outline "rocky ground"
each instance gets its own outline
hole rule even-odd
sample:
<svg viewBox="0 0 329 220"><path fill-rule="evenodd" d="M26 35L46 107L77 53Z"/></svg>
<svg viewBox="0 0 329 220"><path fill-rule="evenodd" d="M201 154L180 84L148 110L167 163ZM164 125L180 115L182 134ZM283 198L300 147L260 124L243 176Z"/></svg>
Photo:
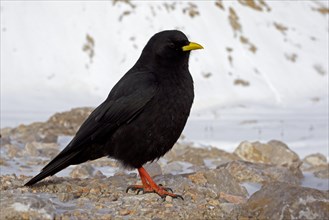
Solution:
<svg viewBox="0 0 329 220"><path fill-rule="evenodd" d="M302 159L285 144L279 141L274 140L267 143L251 142L242 142L232 154L215 148L197 148L181 141L163 158L156 163L148 164L146 168L157 183L170 187L178 194L183 196L184 200L168 197L163 200L157 194L149 194L137 195L133 192L125 192L128 185L139 183L139 178L136 173L124 171L113 159L103 158L73 167L68 174L61 177L56 176L50 177L32 187L22 187L31 177L31 172L35 173L60 151L61 147L58 140L62 135L73 135L84 119L93 110L89 108L79 108L52 116L47 122L28 125L22 125L14 129L9 128L1 129L1 156L0 160L1 172L0 180L1 206L0 219L7 219L322 219L329 219L329 193L328 189L329 173L329 166L325 156L320 154L313 154ZM327 190L304 187L305 176L311 176L318 181L319 188ZM113 170L113 176L104 176L104 170Z"/></svg>

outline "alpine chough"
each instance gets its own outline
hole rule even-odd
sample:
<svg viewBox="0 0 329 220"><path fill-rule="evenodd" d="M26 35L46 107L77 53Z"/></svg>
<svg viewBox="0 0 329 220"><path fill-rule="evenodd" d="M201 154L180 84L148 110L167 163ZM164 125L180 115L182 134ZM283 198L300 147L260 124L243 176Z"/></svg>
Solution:
<svg viewBox="0 0 329 220"><path fill-rule="evenodd" d="M104 102L94 110L81 126L72 140L57 156L44 167L40 173L24 185L30 186L47 177L53 175L71 165L78 164L106 156L117 159L127 168L137 168L143 185L133 185L126 188L147 193L154 192L163 198L168 195L174 198L183 197L172 193L171 189L156 184L143 167L145 163L158 159L171 149L180 136L188 118L194 97L193 81L188 68L189 55L191 50L202 49L201 45L189 41L183 32L175 30L168 30L157 33L148 41L135 65L122 77L112 89Z"/></svg>

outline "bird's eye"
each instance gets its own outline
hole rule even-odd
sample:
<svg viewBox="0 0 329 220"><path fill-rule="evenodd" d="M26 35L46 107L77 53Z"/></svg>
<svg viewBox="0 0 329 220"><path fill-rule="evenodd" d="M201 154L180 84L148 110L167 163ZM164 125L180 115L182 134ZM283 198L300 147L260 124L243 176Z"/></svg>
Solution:
<svg viewBox="0 0 329 220"><path fill-rule="evenodd" d="M168 46L173 49L174 47L175 49L175 44L173 43L169 43Z"/></svg>

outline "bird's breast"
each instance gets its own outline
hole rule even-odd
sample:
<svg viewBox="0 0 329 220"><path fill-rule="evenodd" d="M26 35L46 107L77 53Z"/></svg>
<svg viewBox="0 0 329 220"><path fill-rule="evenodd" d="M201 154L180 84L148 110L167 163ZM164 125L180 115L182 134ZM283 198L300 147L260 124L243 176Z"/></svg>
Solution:
<svg viewBox="0 0 329 220"><path fill-rule="evenodd" d="M193 81L186 82L174 81L166 84L164 83L159 86L157 93L150 103L151 108L147 108L145 113L148 115L148 122L150 126L148 130L150 136L154 136L157 140L161 140L164 145L170 145L177 141L185 125L190 112L191 107L193 102L194 95L193 88Z"/></svg>
<svg viewBox="0 0 329 220"><path fill-rule="evenodd" d="M140 166L147 162L155 159L164 155L167 151L171 149L181 134L188 118L193 100L194 96L193 89L193 83L191 79L190 81L184 82L177 81L171 82L161 82L154 96L146 105L141 113L130 122L122 126L113 134L111 143L109 144L110 150L110 155L120 160L127 166L136 167Z"/></svg>

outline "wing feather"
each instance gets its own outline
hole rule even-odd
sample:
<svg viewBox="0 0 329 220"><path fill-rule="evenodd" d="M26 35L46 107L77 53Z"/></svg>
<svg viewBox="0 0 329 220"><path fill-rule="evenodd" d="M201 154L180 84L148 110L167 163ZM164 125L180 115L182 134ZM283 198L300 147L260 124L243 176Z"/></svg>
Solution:
<svg viewBox="0 0 329 220"><path fill-rule="evenodd" d="M101 144L107 141L113 132L124 123L129 123L143 111L147 104L155 95L158 86L151 73L143 72L138 72L130 73L128 72L113 88L105 101L95 109L81 126L72 140L64 150L45 166L39 174L29 181L26 185L31 185L47 177L56 173L70 165L80 163L91 159L88 154L93 146L93 143Z"/></svg>

